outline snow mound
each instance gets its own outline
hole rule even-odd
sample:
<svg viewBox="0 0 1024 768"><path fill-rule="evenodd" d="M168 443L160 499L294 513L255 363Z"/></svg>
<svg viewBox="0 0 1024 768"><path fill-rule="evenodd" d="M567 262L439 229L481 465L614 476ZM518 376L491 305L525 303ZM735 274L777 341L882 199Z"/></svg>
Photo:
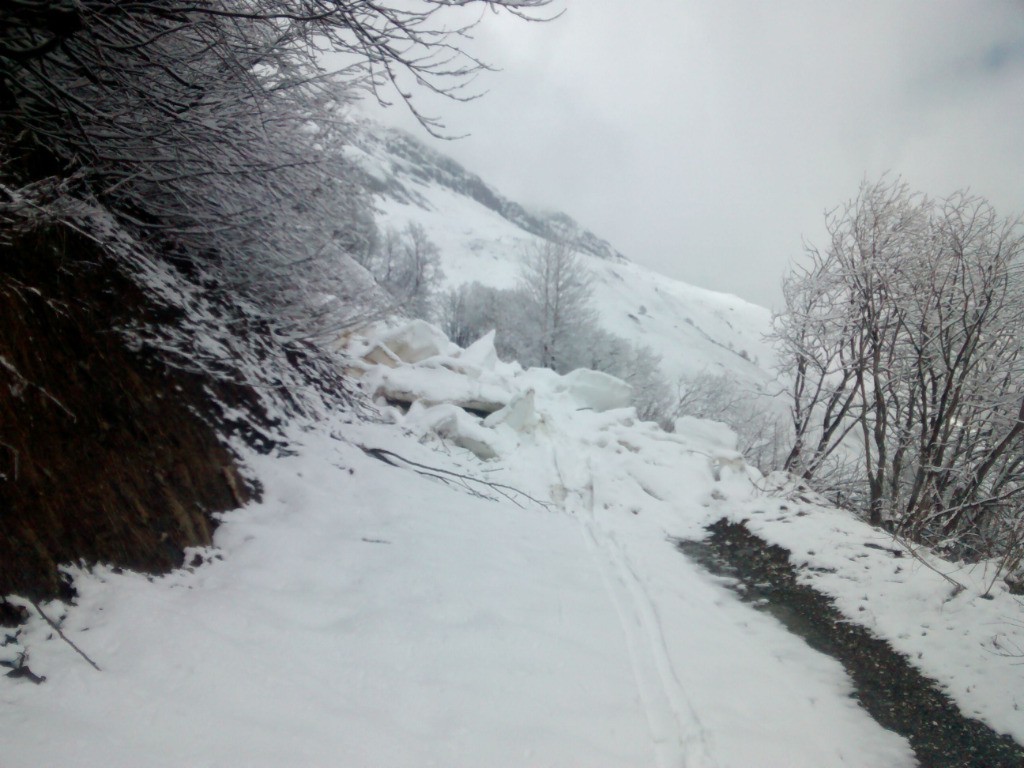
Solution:
<svg viewBox="0 0 1024 768"><path fill-rule="evenodd" d="M498 362L498 357L495 346L496 331L492 330L465 349L456 354L460 370L468 375L478 377L481 372L494 370Z"/></svg>
<svg viewBox="0 0 1024 768"><path fill-rule="evenodd" d="M606 373L587 369L576 369L563 377L564 386L582 406L599 412L629 407L632 399L632 389L628 383Z"/></svg>
<svg viewBox="0 0 1024 768"><path fill-rule="evenodd" d="M409 426L447 437L485 459L497 456L494 441L479 430L503 428L515 433L529 432L544 420L543 408L538 409L538 396L548 409L565 407L602 412L630 408L632 389L628 383L606 373L581 368L562 376L548 369L523 369L516 363L503 363L496 355L493 330L464 350L450 342L440 329L420 320L395 330L371 328L348 339L350 353L360 360L361 385L373 398L406 407L420 406L408 415ZM442 404L487 417L483 422L457 415L451 408L435 409Z"/></svg>
<svg viewBox="0 0 1024 768"><path fill-rule="evenodd" d="M441 355L452 349L452 345L441 330L422 320L417 319L386 334L379 340L380 344L388 349L401 361L407 363L417 363L431 357Z"/></svg>

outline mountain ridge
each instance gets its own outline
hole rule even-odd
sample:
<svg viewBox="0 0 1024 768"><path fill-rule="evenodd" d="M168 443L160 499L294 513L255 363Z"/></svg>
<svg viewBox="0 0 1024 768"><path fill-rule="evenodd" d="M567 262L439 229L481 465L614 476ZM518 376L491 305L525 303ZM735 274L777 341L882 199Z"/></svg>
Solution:
<svg viewBox="0 0 1024 768"><path fill-rule="evenodd" d="M773 379L774 353L764 337L770 329L771 311L735 296L693 286L655 272L622 255L614 246L561 212L532 213L529 206L510 200L456 161L401 130L363 122L358 140L348 151L377 197L378 225L400 229L413 222L422 227L439 248L446 289L474 282L500 289L515 286L524 254L539 241L569 242L580 254L593 277L594 301L602 328L633 343L650 347L662 357L662 370L669 383L706 373L725 374L756 391L763 391Z"/></svg>
<svg viewBox="0 0 1024 768"><path fill-rule="evenodd" d="M584 227L565 212L533 210L504 196L478 176L449 156L428 146L407 132L400 129L372 124L362 123L354 145L368 157L389 156L390 162L377 168L384 173L368 173L367 185L376 192L422 206L430 204L412 185L438 184L476 201L525 231L545 239L569 242L579 250L605 260L622 262L629 260L607 241Z"/></svg>

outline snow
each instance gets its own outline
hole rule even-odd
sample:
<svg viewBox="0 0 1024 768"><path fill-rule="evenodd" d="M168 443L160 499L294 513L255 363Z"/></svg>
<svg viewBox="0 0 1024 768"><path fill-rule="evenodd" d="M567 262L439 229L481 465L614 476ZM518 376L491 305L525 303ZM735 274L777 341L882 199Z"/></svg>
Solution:
<svg viewBox="0 0 1024 768"><path fill-rule="evenodd" d="M720 503L723 516L746 521L750 530L763 539L791 550L791 561L802 567L800 579L834 598L841 612L888 641L928 676L935 679L965 713L981 720L1000 733L1009 733L1019 742L1024 741L1024 630L1021 599L1010 594L995 563L968 564L947 562L918 547L911 547L840 510L800 498L803 493L784 498L757 495L744 499L730 498Z"/></svg>
<svg viewBox="0 0 1024 768"><path fill-rule="evenodd" d="M576 369L563 377L567 389L582 406L597 411L602 411L629 407L632 397L632 390L629 384L606 373L585 369Z"/></svg>
<svg viewBox="0 0 1024 768"><path fill-rule="evenodd" d="M672 541L704 536L703 526L723 516L748 520L755 533L792 549L795 560L835 569L835 573L803 572L852 616L888 638L944 684L968 711L1021 739L1021 666L991 650L994 635L1021 644L1024 633L1004 620L1016 604L1001 591L991 601L977 597L985 574L958 572L969 588L955 597L940 576L913 559L862 545L893 543L851 516L808 502L743 466L728 432L719 424L682 419L671 434L621 408L601 411L584 408L565 377L495 361L482 345L471 355L456 349L395 368L365 364L367 383L383 372L402 372L411 390L439 394L438 372L501 391L508 406L482 421L449 402L384 409L390 423L362 423L340 413L288 426L289 456L245 455L249 469L265 487L262 501L226 515L202 563L157 579L103 568L73 569L79 598L73 607L49 602L43 608L102 669L95 671L36 616L16 640L44 685L0 677L0 724L5 768L58 764L82 766L639 766L913 766L906 740L879 727L850 696L852 686L838 662L818 653L679 553ZM487 444L491 457L458 446L467 436ZM359 351L381 342L371 338L353 342Z"/></svg>
<svg viewBox="0 0 1024 768"><path fill-rule="evenodd" d="M580 257L594 276L594 303L599 309L602 328L634 343L646 345L663 354L662 369L670 382L704 373L726 373L755 392L770 386L775 355L764 337L770 327L770 311L730 295L694 287L666 277L634 263L605 260L581 252ZM447 289L474 282L497 288L510 288L517 283L520 264L530 244L540 239L470 198L441 185L418 182L415 189L423 204L417 205L382 196L378 204L381 225L401 229L411 222L420 225L439 249Z"/></svg>
<svg viewBox="0 0 1024 768"><path fill-rule="evenodd" d="M0 676L0 767L42 766L224 766L484 766L897 767L915 764L907 741L875 723L851 696L851 683L838 662L817 652L677 551L675 540L705 537L704 526L724 516L790 550L801 579L833 597L847 617L885 638L949 693L965 712L1024 742L1024 626L1019 599L1008 593L991 563L967 568L903 546L780 476L762 477L736 450L737 438L724 424L683 417L670 433L636 418L624 381L585 370L566 376L498 361L492 332L462 351L426 322L373 327L348 340L348 369L380 409L380 422L365 422L320 403L304 418L279 415L281 453L265 456L236 445L263 499L223 516L212 548L187 552L185 568L156 579L103 566L70 568L79 597L73 605L47 602L42 609L102 670L95 671L21 598L32 619L18 631L0 629L0 661L24 658L44 684ZM628 262L587 257L606 330L661 351L670 379L708 371L727 374L756 393L769 387L768 311L735 298L672 281ZM384 223L418 222L440 248L449 285L476 280L499 288L515 284L518 258L534 236L466 197L433 184L419 183L419 207L382 197ZM187 289L156 261L140 281L167 298ZM193 343L212 361L231 357L226 343L200 335ZM203 298L191 294L168 302L194 308ZM282 380L302 398L302 385L292 376Z"/></svg>

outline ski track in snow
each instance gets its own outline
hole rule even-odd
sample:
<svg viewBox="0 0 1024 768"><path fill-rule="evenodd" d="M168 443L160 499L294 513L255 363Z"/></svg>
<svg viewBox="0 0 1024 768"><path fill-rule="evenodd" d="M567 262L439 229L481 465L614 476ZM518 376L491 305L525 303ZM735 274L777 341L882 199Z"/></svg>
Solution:
<svg viewBox="0 0 1024 768"><path fill-rule="evenodd" d="M560 483L558 496L564 496L562 510L577 517L586 543L604 579L610 600L616 609L629 650L632 667L650 731L659 768L696 765L718 768L707 752L707 738L698 716L688 701L670 660L667 645L656 608L612 533L601 530L595 514L595 478L589 460L584 469L585 484L581 487L569 487L560 468L565 465L571 452L560 448L553 445L554 464Z"/></svg>
<svg viewBox="0 0 1024 768"><path fill-rule="evenodd" d="M700 708L733 706L727 695L709 695L705 684L697 682L699 675L681 676L679 664L715 668L715 638L712 630L706 643L690 644L699 651L696 657L672 651L681 638L667 630L661 611L681 612L685 626L698 627L702 618L690 607L657 592L650 579L651 568L630 555L630 532L621 525L654 514L653 506L662 506L669 512L659 523L672 525L691 505L684 499L664 501L676 484L689 478L672 470L685 461L710 477L709 447L697 452L670 438L663 440L650 430L622 429L620 434L597 439L565 439L578 430L549 414L545 438L550 441L553 493L561 509L575 518L620 623L643 712L652 739L653 763L660 767L718 768L722 766L894 766L910 764L909 749L901 738L883 731L850 701L838 709L846 724L836 727L837 735L847 728L864 733L878 730L876 752L866 747L861 755L844 743L844 737L818 739L787 756L783 743L793 744L802 729L791 727L779 743L766 745L764 751L742 744L742 736L723 731L721 716L716 714L716 728L707 725ZM775 621L758 614L739 623L740 632L756 621L761 627L746 640L750 644L765 642L768 662L785 669L804 655L820 660L829 677L846 680L838 663L813 651L781 630ZM776 728L777 715L769 715L753 696L750 703L735 705L732 728L747 726L767 716ZM685 567L683 558L674 556L664 528L661 540L653 543L666 557L662 565ZM748 670L749 678L735 690L740 697L759 687L756 667L740 664L740 671ZM817 712L823 691L810 689L800 707L808 707L815 720L830 717ZM783 695L770 703L781 712L792 706L790 691L780 691ZM636 455L636 463L615 457L620 450ZM620 425L609 423L598 429L615 433ZM810 664L812 677L823 674L816 664ZM650 549L640 549L636 556L643 557Z"/></svg>

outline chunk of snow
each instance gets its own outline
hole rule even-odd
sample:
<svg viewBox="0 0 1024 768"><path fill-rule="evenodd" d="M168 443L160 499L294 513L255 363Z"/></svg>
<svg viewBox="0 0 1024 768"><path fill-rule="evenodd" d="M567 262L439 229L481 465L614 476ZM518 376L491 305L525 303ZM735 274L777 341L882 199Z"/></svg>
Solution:
<svg viewBox="0 0 1024 768"><path fill-rule="evenodd" d="M721 422L689 416L683 416L676 419L674 423L674 432L695 441L706 443L708 446L735 452L737 448L737 435L729 426Z"/></svg>
<svg viewBox="0 0 1024 768"><path fill-rule="evenodd" d="M378 365L383 365L392 368L402 364L402 360L391 350L387 347L378 343L371 346L370 351L363 355L362 360L369 364Z"/></svg>
<svg viewBox="0 0 1024 768"><path fill-rule="evenodd" d="M455 355L463 368L468 368L467 373L471 375L473 371L493 371L498 362L498 358L495 346L495 331L492 330Z"/></svg>
<svg viewBox="0 0 1024 768"><path fill-rule="evenodd" d="M510 401L512 395L508 390L494 384L476 381L442 367L417 367L403 366L398 368L379 367L369 371L363 379L364 385L375 398L382 396L391 401L408 404L419 401L428 406L443 403L452 403L466 409L488 413L500 410Z"/></svg>
<svg viewBox="0 0 1024 768"><path fill-rule="evenodd" d="M724 476L733 475L747 476L747 466L744 456L738 451L726 449L714 449L709 458L714 479L719 482Z"/></svg>
<svg viewBox="0 0 1024 768"><path fill-rule="evenodd" d="M631 405L632 388L627 382L605 373L587 369L576 369L563 377L564 384L569 392L583 407L587 407L599 412L627 407Z"/></svg>
<svg viewBox="0 0 1024 768"><path fill-rule="evenodd" d="M446 353L453 345L440 329L422 320L417 319L388 333L379 341L405 363L417 363L428 358Z"/></svg>
<svg viewBox="0 0 1024 768"><path fill-rule="evenodd" d="M406 421L407 426L417 425L424 427L449 440L456 445L469 450L482 460L495 459L499 454L498 440L494 431L483 427L478 420L456 406L449 404L442 404L428 408L416 407L411 409Z"/></svg>
<svg viewBox="0 0 1024 768"><path fill-rule="evenodd" d="M535 407L535 391L531 388L516 395L504 408L489 415L483 422L485 427L493 428L503 424L517 432L526 432L532 430L538 422L538 418Z"/></svg>

